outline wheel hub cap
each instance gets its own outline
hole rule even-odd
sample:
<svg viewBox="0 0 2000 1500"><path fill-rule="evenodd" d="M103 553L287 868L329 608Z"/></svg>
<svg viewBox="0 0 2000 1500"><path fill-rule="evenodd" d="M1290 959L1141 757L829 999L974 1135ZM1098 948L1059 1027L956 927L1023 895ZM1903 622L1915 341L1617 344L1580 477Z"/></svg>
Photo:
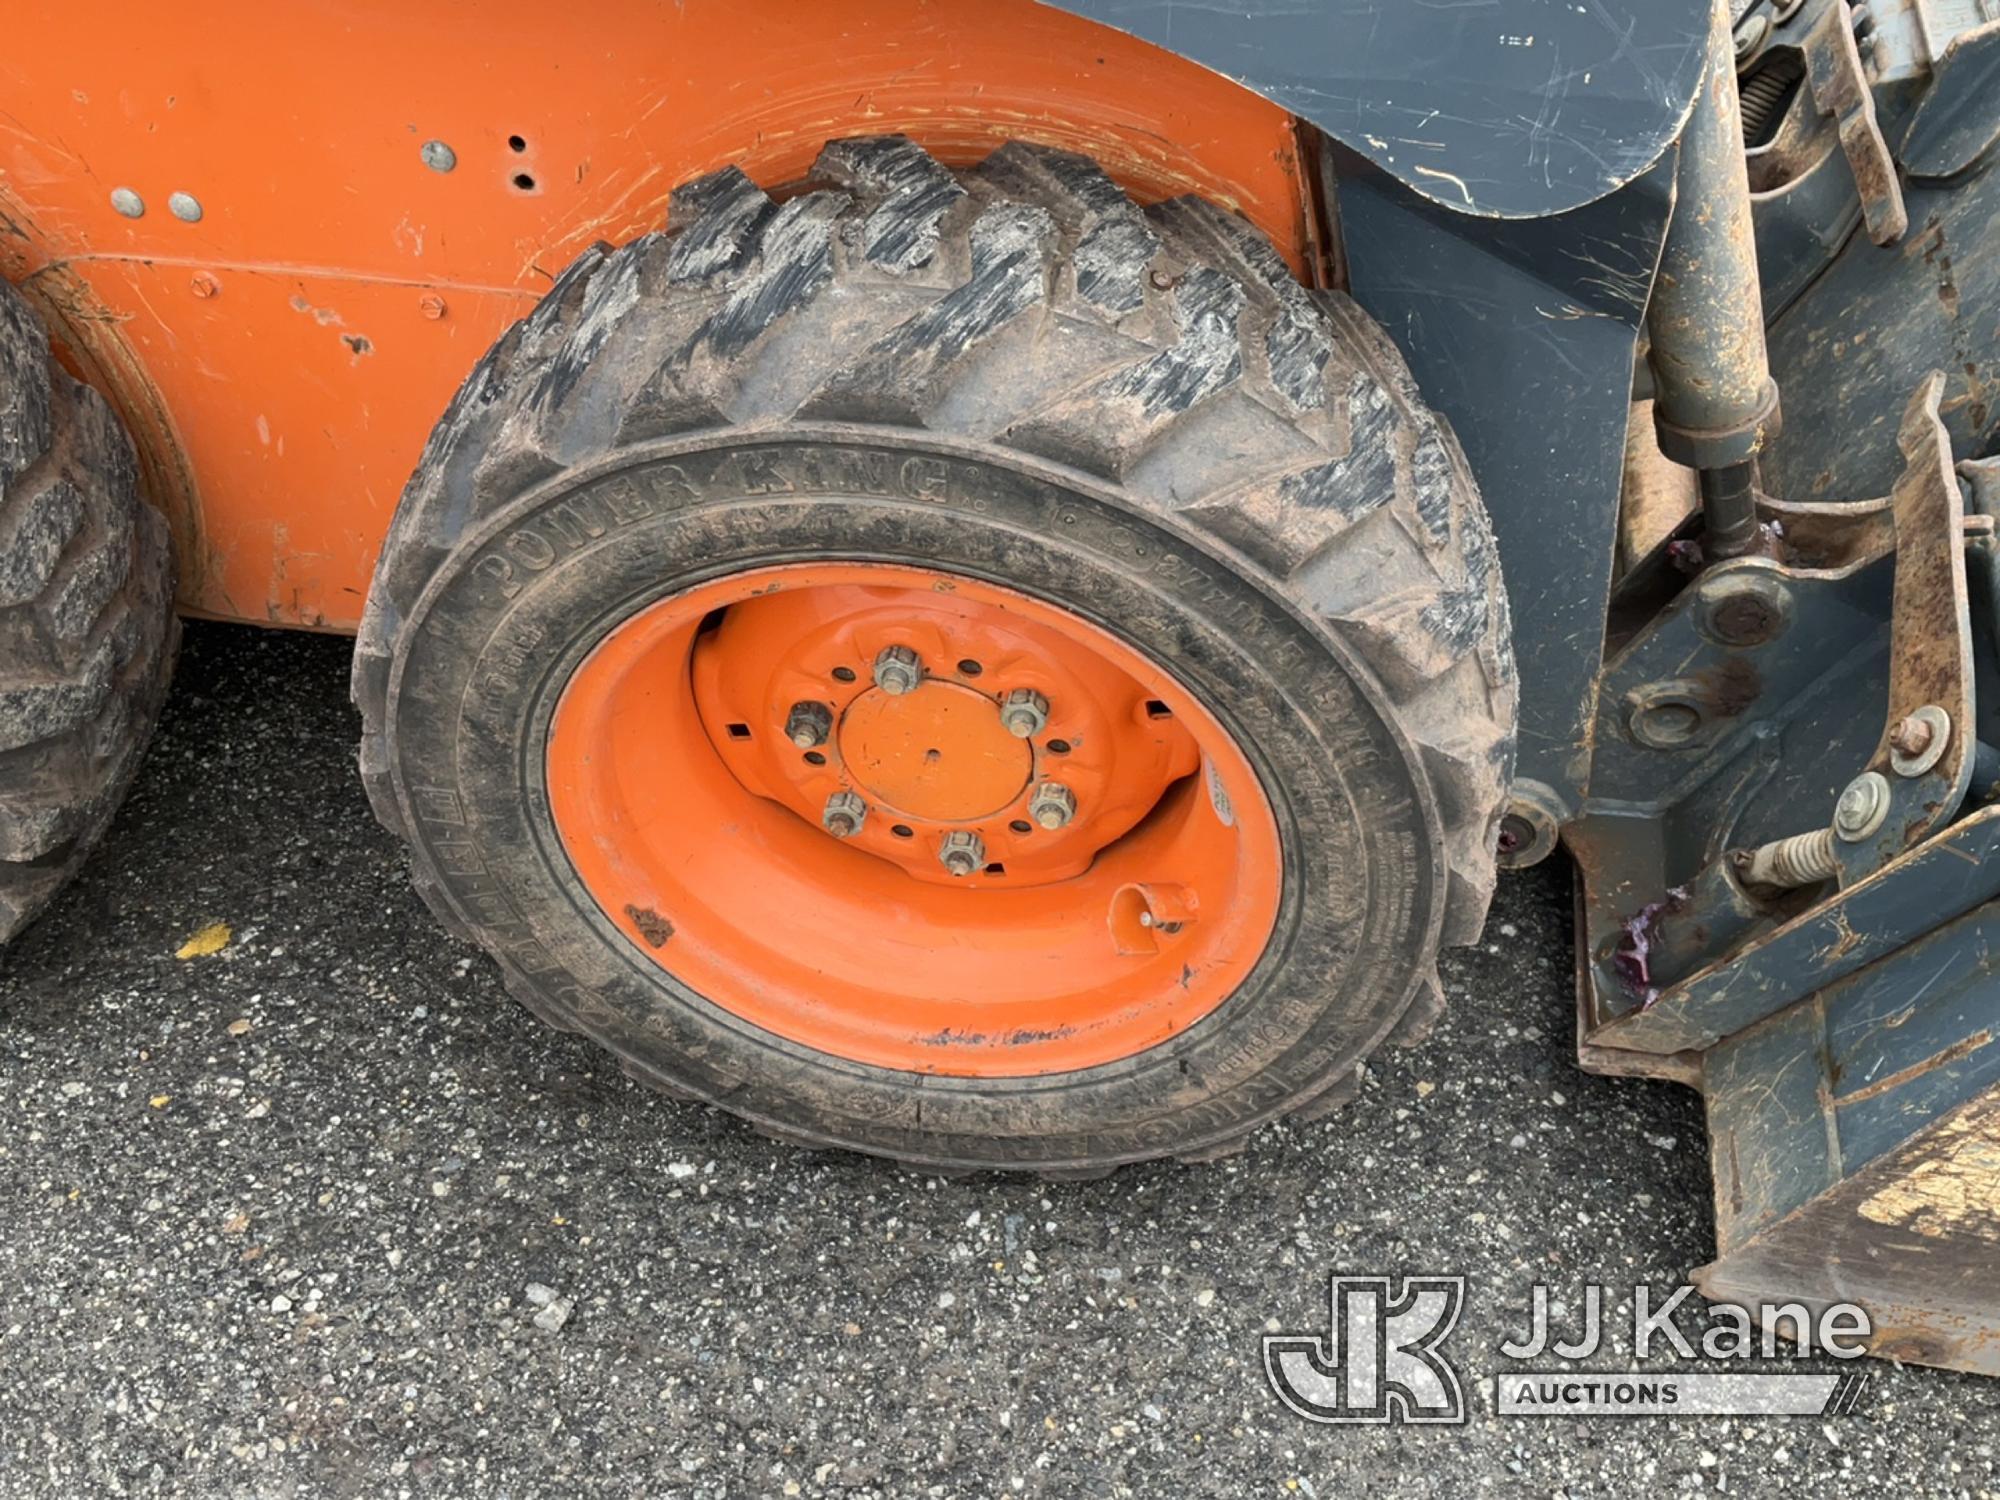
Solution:
<svg viewBox="0 0 2000 1500"><path fill-rule="evenodd" d="M838 741L841 760L856 786L869 801L919 820L941 822L973 821L995 815L1024 794L1033 768L1033 750L1005 728L991 698L964 685L932 680L896 697L874 687L856 697L841 714Z"/></svg>

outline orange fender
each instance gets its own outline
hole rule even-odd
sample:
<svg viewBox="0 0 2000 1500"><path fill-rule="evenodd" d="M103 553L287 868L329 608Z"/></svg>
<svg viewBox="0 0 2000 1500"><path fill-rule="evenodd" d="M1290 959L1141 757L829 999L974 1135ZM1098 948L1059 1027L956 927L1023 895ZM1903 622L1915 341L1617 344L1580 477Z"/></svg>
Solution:
<svg viewBox="0 0 2000 1500"><path fill-rule="evenodd" d="M522 3L270 7L229 0L198 10L121 2L105 6L29 6L12 18L0 72L0 272L29 292L56 331L64 359L117 403L143 452L149 490L177 533L183 610L227 619L348 631L357 625L378 544L431 425L480 355L583 247L659 228L674 185L733 161L766 187L799 180L827 138L904 131L952 163L972 162L1009 137L1087 151L1144 200L1193 191L1243 211L1302 269L1314 270L1316 216L1289 114L1237 85L1137 39L1027 0L876 0L805 5L605 0L567 13ZM429 142L450 147L451 171L425 164Z"/></svg>

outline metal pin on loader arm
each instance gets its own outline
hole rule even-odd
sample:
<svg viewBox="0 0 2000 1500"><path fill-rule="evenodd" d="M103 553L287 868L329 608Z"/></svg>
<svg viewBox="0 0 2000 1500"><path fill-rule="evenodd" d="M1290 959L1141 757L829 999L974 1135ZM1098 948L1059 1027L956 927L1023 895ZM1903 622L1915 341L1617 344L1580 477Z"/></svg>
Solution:
<svg viewBox="0 0 2000 1500"><path fill-rule="evenodd" d="M1714 0L1708 66L1680 147L1675 204L1648 313L1658 442L1665 457L1698 470L1704 519L1704 553L1712 560L1756 551L1760 538L1755 486L1755 458L1781 425L1778 389L1770 371L1736 79L1735 50L1728 0Z"/></svg>

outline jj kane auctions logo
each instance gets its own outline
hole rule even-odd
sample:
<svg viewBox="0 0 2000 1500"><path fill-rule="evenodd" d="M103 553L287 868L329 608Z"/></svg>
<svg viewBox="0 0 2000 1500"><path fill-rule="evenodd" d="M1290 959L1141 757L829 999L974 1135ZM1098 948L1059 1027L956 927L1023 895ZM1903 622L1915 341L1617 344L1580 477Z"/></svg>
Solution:
<svg viewBox="0 0 2000 1500"><path fill-rule="evenodd" d="M1495 1407L1499 1415L1833 1415L1852 1409L1866 1383L1866 1375L1751 1371L1715 1368L1737 1359L1827 1355L1845 1361L1865 1353L1870 1321L1862 1308L1842 1302L1815 1311L1799 1303L1711 1306L1707 1329L1693 1339L1676 1318L1694 1294L1682 1285L1663 1297L1643 1283L1632 1290L1631 1357L1635 1368L1619 1370L1504 1368L1494 1376ZM1330 1276L1327 1332L1269 1334L1262 1341L1265 1375L1275 1395L1290 1411L1314 1423L1462 1424L1467 1414L1460 1369L1444 1351L1466 1302L1464 1277L1410 1276L1396 1286L1384 1275ZM1500 1344L1498 1353L1516 1365L1545 1357L1582 1361L1606 1352L1603 1286L1584 1287L1582 1321L1573 1338L1558 1336L1548 1287L1533 1287L1528 1332ZM1645 1370L1657 1344L1661 1354L1697 1363L1696 1369ZM1780 1348L1780 1329L1795 1347Z"/></svg>

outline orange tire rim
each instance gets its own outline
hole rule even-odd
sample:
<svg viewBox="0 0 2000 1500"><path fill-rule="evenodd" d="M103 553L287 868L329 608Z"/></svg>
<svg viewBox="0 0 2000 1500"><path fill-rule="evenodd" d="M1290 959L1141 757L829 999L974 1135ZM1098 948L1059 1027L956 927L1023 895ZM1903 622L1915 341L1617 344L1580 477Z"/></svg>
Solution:
<svg viewBox="0 0 2000 1500"><path fill-rule="evenodd" d="M781 565L732 575L656 602L612 630L566 684L550 727L547 770L552 819L582 885L639 952L707 1002L806 1048L875 1067L961 1076L1036 1076L1100 1066L1154 1047L1209 1015L1242 983L1264 950L1280 909L1281 861L1276 819L1247 757L1212 714L1165 670L1103 629L1060 607L972 578L883 563Z"/></svg>

